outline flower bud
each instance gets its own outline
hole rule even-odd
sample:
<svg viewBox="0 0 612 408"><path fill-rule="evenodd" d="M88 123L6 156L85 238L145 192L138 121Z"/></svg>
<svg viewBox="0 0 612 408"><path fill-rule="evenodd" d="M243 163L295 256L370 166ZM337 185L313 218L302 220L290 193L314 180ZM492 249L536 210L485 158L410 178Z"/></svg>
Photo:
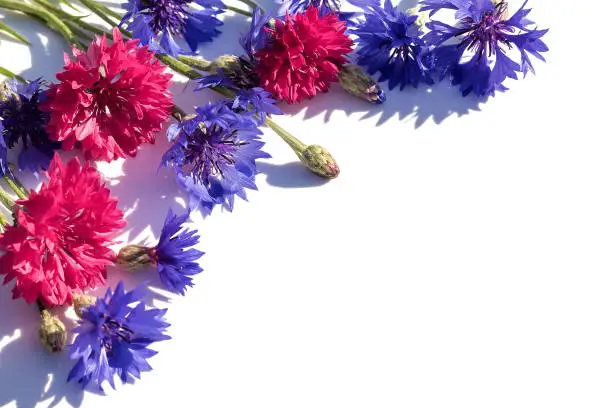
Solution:
<svg viewBox="0 0 612 408"><path fill-rule="evenodd" d="M386 96L378 83L359 66L351 64L347 64L341 67L339 74L339 81L343 88L349 93L368 102L376 104L381 104L386 100Z"/></svg>
<svg viewBox="0 0 612 408"><path fill-rule="evenodd" d="M228 77L237 88L246 89L259 86L259 77L253 72L253 64L247 59L231 55L222 55L213 61L211 65L210 72L216 73L215 72L220 69L224 75Z"/></svg>
<svg viewBox="0 0 612 408"><path fill-rule="evenodd" d="M153 263L155 256L155 249L144 246L134 245L128 245L120 249L117 259L117 263L124 266L130 270L136 270Z"/></svg>
<svg viewBox="0 0 612 408"><path fill-rule="evenodd" d="M83 318L82 317L83 310L95 304L96 298L91 296L85 295L73 294L73 299L72 304L75 312L79 318Z"/></svg>
<svg viewBox="0 0 612 408"><path fill-rule="evenodd" d="M0 102L3 102L8 100L12 98L14 98L15 93L11 90L6 81L2 81L1 83L0 81Z"/></svg>
<svg viewBox="0 0 612 408"><path fill-rule="evenodd" d="M56 316L52 316L47 310L42 310L41 315L42 319L39 328L39 335L42 345L49 351L55 353L60 352L64 347L66 343L67 335L66 329L64 325Z"/></svg>
<svg viewBox="0 0 612 408"><path fill-rule="evenodd" d="M318 145L310 145L299 154L298 155L301 160L309 170L325 178L336 178L340 171L339 167L332 155L324 148Z"/></svg>

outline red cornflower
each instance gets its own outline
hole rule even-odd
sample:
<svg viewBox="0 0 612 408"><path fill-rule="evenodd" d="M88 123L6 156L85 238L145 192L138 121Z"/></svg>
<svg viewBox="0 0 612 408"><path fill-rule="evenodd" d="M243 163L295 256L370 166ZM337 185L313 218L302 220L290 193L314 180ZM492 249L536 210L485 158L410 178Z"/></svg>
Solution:
<svg viewBox="0 0 612 408"><path fill-rule="evenodd" d="M109 46L105 37L97 37L85 52L73 48L74 62L66 53L64 71L56 74L59 84L54 84L48 92L49 99L43 107L50 112L51 118L47 129L51 139L63 142L63 149L70 150L79 141L87 159L110 161L122 157L135 156L139 145L154 142L155 133L161 130L163 123L167 120L173 103L169 90L171 74L165 73L165 68L146 47L137 47L138 40L123 41L119 31L116 27L113 31L114 43Z"/></svg>
<svg viewBox="0 0 612 408"><path fill-rule="evenodd" d="M338 80L339 69L347 60L344 55L351 51L353 41L345 34L346 28L345 22L338 20L338 14L331 12L319 17L319 10L312 5L303 13L298 13L292 16L287 14L285 22L276 18L274 29L268 29L271 37L266 47L258 51L255 56L258 60L254 70L261 77L261 86L277 98L292 103L301 101L304 97L313 98L317 92L327 92L331 83Z"/></svg>
<svg viewBox="0 0 612 408"><path fill-rule="evenodd" d="M4 284L15 279L16 284L13 290L13 298L23 297L29 304L39 299L44 304L50 306L70 304L72 300L72 292L94 287L105 282L106 266L112 264L116 256L108 247L112 235L125 224L122 211L117 208L117 199L112 197L95 168L89 164L81 165L76 157L64 165L56 154L47 172L49 183L42 185L39 192L32 191L27 199L17 201L14 225L8 227L0 237L0 250L5 252L0 259L0 275L5 274Z"/></svg>

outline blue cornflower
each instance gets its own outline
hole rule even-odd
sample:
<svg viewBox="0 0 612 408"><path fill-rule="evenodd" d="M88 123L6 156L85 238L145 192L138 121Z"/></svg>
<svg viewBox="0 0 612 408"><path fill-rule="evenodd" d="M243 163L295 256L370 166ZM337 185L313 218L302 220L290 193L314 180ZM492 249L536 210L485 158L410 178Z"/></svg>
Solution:
<svg viewBox="0 0 612 408"><path fill-rule="evenodd" d="M271 98L270 93L259 87L248 89L241 89L237 91L237 94L232 103L231 108L236 111L246 115L250 114L259 126L264 124L267 116L272 114L277 115L282 115L281 111L276 105L275 99Z"/></svg>
<svg viewBox="0 0 612 408"><path fill-rule="evenodd" d="M230 211L233 207L235 195L246 200L246 189L257 189L255 182L256 168L255 160L261 158L269 158L269 155L261 150L264 144L258 137L261 133L251 115L244 115L231 110L226 99L216 103L196 108L196 115L170 127L168 131L169 140L175 142L162 158L162 165L174 169L179 183L188 191L191 197L191 207L199 205L204 214L209 214L217 203Z"/></svg>
<svg viewBox="0 0 612 408"><path fill-rule="evenodd" d="M47 169L54 154L54 150L59 148L61 144L50 140L46 131L46 126L49 120L49 114L39 108L46 98L46 94L42 88L40 79L23 83L15 78L6 82L6 87L5 97L0 100L0 119L2 123L0 148L0 173L5 174L10 172L6 166L1 163L6 163L6 152L20 142L22 143L22 149L18 157L18 165L21 170L29 170L33 172Z"/></svg>
<svg viewBox="0 0 612 408"><path fill-rule="evenodd" d="M193 53L195 53L200 43L212 41L221 32L216 28L223 24L216 16L227 8L221 0L129 0L122 5L127 11L120 24L129 23L127 27L133 33L134 37L139 39L142 45L148 45L154 52L163 52L175 57L181 54L189 53L176 42L176 38L184 38Z"/></svg>
<svg viewBox="0 0 612 408"><path fill-rule="evenodd" d="M236 85L219 69L217 74L204 76L198 80L199 84L194 91L198 91L202 89L220 86L233 90L237 95L233 98L228 98L224 100L225 104L233 111L241 115L246 118L252 118L256 126L263 125L268 115L282 115L281 111L276 105L276 100L270 97L270 93L259 87L247 88L242 88Z"/></svg>
<svg viewBox="0 0 612 408"><path fill-rule="evenodd" d="M193 285L191 276L199 273L203 270L197 262L205 252L190 248L197 244L200 238L196 230L187 230L182 227L189 217L188 212L183 215L176 215L169 209L162 229L159 242L152 252L152 261L156 264L161 281L170 291L184 295L187 287L192 287Z"/></svg>
<svg viewBox="0 0 612 408"><path fill-rule="evenodd" d="M100 389L106 380L114 389L114 378L117 374L124 384L131 377L140 378L140 371L152 369L146 360L157 353L147 347L152 343L171 338L163 332L170 325L163 319L167 309L146 308L142 299L147 289L142 285L132 291L126 292L121 281L114 292L109 288L103 298L97 299L94 304L79 311L81 319L74 331L77 335L70 347L69 357L78 360L68 376L68 381L75 380L85 388L91 381ZM136 306L129 306L137 302Z"/></svg>
<svg viewBox="0 0 612 408"><path fill-rule="evenodd" d="M464 96L473 93L478 96L494 95L495 91L504 91L508 89L501 83L507 78L517 79L517 73L522 72L525 76L529 71L535 72L529 54L544 61L542 53L549 50L541 39L549 30L530 29L533 24L527 17L531 10L525 8L527 0L515 14L508 18L508 4L504 1L495 3L490 0L424 0L422 10L429 11L433 14L442 9L456 10L457 20L453 26L437 21L431 21L426 25L431 31L425 35L424 39L428 45L436 47L434 51L436 68L442 78L449 74L453 84L459 86ZM520 65L511 55L520 53Z"/></svg>
<svg viewBox="0 0 612 408"><path fill-rule="evenodd" d="M272 18L271 14L265 13L258 7L253 10L249 31L240 35L239 42L245 51L248 58L252 61L254 60L254 54L260 49L265 47L270 36L269 32L265 28Z"/></svg>
<svg viewBox="0 0 612 408"><path fill-rule="evenodd" d="M408 85L415 87L421 82L432 83L424 63L424 56L426 51L420 28L417 22L418 16L405 13L393 6L390 0L386 0L382 8L377 1L364 4L364 20L356 21L350 32L357 36L357 63L365 67L370 75L380 72L379 82L389 81L389 88L392 89L398 86L403 89Z"/></svg>

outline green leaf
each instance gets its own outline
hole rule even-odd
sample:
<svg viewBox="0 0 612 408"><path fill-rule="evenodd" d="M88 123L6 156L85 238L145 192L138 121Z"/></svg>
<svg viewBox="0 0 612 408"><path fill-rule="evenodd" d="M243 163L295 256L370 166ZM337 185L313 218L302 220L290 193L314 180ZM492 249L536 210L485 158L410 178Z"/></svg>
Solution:
<svg viewBox="0 0 612 408"><path fill-rule="evenodd" d="M27 40L27 39L22 36L17 32L5 24L1 22L0 23L0 31L3 31L7 33L16 39L20 42L26 45L32 45Z"/></svg>
<svg viewBox="0 0 612 408"><path fill-rule="evenodd" d="M5 76L8 78L16 78L20 81L22 82L26 82L25 79L20 76L15 74L11 71L1 66L0 67L0 74Z"/></svg>

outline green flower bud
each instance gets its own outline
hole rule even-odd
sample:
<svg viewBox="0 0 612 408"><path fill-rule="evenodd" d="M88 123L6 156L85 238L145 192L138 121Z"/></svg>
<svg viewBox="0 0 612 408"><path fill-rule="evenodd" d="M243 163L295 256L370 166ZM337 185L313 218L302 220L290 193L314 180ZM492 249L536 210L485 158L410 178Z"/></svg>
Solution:
<svg viewBox="0 0 612 408"><path fill-rule="evenodd" d="M381 104L386 100L386 96L378 83L359 66L351 64L343 65L339 73L339 81L343 88L349 93L368 102L376 104Z"/></svg>
<svg viewBox="0 0 612 408"><path fill-rule="evenodd" d="M259 79L253 70L253 64L247 59L231 55L222 55L213 61L209 70L209 72L216 73L219 68L222 71L224 75L228 77L237 88L245 89L259 86Z"/></svg>
<svg viewBox="0 0 612 408"><path fill-rule="evenodd" d="M82 318L82 311L90 306L95 304L96 298L91 296L85 295L73 294L73 299L72 304L76 314L80 318Z"/></svg>
<svg viewBox="0 0 612 408"><path fill-rule="evenodd" d="M6 83L6 81L2 81L0 84L0 100L1 102L6 101L14 96L14 94L11 89L10 89Z"/></svg>
<svg viewBox="0 0 612 408"><path fill-rule="evenodd" d="M47 310L42 310L41 315L42 319L39 328L39 335L42 345L49 351L55 353L60 352L64 347L66 343L67 335L66 329L63 323L56 317L51 315Z"/></svg>
<svg viewBox="0 0 612 408"><path fill-rule="evenodd" d="M300 153L298 155L301 160L309 170L325 178L336 178L339 174L340 170L338 165L330 153L324 148L318 145L310 145Z"/></svg>
<svg viewBox="0 0 612 408"><path fill-rule="evenodd" d="M130 270L136 270L155 262L155 253L154 248L150 248L145 246L133 245L127 245L120 250L117 259L117 263L124 266Z"/></svg>

